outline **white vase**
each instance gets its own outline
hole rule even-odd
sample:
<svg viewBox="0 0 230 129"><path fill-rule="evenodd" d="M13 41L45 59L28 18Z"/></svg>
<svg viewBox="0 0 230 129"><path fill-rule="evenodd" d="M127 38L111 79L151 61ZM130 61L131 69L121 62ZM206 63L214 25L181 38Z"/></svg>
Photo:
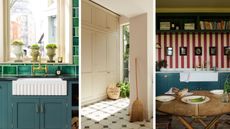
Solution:
<svg viewBox="0 0 230 129"><path fill-rule="evenodd" d="M23 53L22 46L23 45L14 45L13 47L13 51L16 57L15 63L16 62L22 62Z"/></svg>

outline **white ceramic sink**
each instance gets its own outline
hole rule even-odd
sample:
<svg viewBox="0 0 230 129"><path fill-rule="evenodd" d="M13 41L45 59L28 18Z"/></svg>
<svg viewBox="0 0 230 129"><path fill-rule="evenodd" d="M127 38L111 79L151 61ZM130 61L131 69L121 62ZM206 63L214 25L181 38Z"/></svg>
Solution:
<svg viewBox="0 0 230 129"><path fill-rule="evenodd" d="M60 78L21 78L17 80L15 80L13 81L12 90L12 94L15 95L67 95L67 81L63 80Z"/></svg>

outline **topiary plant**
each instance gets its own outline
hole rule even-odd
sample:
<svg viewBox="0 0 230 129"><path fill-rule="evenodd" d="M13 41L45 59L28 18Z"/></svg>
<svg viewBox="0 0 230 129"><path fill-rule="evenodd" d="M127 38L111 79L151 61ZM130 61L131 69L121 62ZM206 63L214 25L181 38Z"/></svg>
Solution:
<svg viewBox="0 0 230 129"><path fill-rule="evenodd" d="M33 49L40 49L40 46L37 44L32 44L30 48Z"/></svg>
<svg viewBox="0 0 230 129"><path fill-rule="evenodd" d="M17 45L21 46L24 45L23 41L21 40L14 40L11 45Z"/></svg>
<svg viewBox="0 0 230 129"><path fill-rule="evenodd" d="M50 43L52 44L48 44L46 45L46 49L52 48L50 49L56 49L58 47L56 46L58 45L54 44Z"/></svg>

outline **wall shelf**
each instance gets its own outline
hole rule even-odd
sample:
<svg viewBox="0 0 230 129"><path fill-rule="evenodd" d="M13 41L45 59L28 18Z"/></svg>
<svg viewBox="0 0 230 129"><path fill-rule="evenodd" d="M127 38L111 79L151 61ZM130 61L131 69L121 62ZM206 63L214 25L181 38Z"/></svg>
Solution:
<svg viewBox="0 0 230 129"><path fill-rule="evenodd" d="M230 13L157 13L156 16L156 32L159 33L212 33L226 33L230 32Z"/></svg>

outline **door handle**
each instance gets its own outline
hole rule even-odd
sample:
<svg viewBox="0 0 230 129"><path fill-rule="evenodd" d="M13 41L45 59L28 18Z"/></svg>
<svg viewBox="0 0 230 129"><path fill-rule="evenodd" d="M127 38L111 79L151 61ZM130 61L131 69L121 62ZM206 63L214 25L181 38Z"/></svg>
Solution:
<svg viewBox="0 0 230 129"><path fill-rule="evenodd" d="M42 103L40 106L40 112L43 113L44 112L44 108Z"/></svg>
<svg viewBox="0 0 230 129"><path fill-rule="evenodd" d="M36 110L35 108L37 114L39 111L39 107L37 103L36 106Z"/></svg>

